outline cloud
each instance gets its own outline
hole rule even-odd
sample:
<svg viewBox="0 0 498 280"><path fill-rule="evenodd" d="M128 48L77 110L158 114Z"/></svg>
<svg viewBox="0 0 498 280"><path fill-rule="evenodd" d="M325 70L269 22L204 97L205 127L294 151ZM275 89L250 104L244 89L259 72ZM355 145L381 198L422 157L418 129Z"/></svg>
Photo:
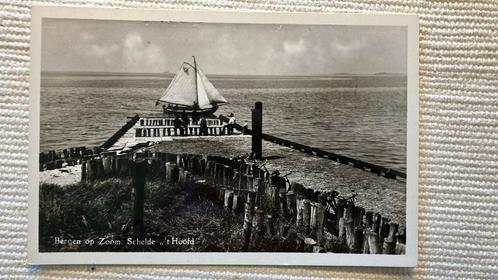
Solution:
<svg viewBox="0 0 498 280"><path fill-rule="evenodd" d="M97 44L92 44L85 48L85 55L88 56L92 57L97 58L98 61L102 61L107 65L111 65L115 56L115 55L119 50L119 46L116 44L107 45L105 44L101 45Z"/></svg>
<svg viewBox="0 0 498 280"><path fill-rule="evenodd" d="M286 55L298 55L302 54L306 52L308 48L306 42L303 38L301 38L297 41L284 41L283 44L283 49Z"/></svg>
<svg viewBox="0 0 498 280"><path fill-rule="evenodd" d="M163 50L156 44L149 41L144 41L140 34L132 32L127 34L124 39L123 46L123 57L129 70L136 72L161 72L166 70L166 59Z"/></svg>
<svg viewBox="0 0 498 280"><path fill-rule="evenodd" d="M336 38L335 39L331 41L330 45L331 51L340 53L343 55L349 55L353 53L354 52L358 52L362 49L364 45L363 38L352 40L346 41L348 40L340 40Z"/></svg>
<svg viewBox="0 0 498 280"><path fill-rule="evenodd" d="M91 41L95 39L95 35L87 32L81 32L80 35L81 40L86 41Z"/></svg>

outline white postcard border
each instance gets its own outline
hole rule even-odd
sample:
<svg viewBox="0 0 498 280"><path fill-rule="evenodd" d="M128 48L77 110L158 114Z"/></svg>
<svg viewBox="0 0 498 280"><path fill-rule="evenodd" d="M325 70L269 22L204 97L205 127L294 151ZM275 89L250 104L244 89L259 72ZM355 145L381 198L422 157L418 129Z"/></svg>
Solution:
<svg viewBox="0 0 498 280"><path fill-rule="evenodd" d="M84 8L37 6L32 8L31 29L30 91L28 183L29 187L28 226L28 263L40 265L51 264L174 264L205 265L263 265L336 266L368 266L413 267L417 263L418 237L418 193L419 171L418 165L419 149L419 68L418 17L414 15L369 15L347 14L308 13L242 12L210 11L181 11L150 9ZM125 252L121 253L106 252L56 253L40 253L38 249L39 171L38 172L40 127L40 91L42 23L43 18L149 21L229 23L343 25L398 26L406 26L408 34L407 71L407 144L406 238L406 255L337 254L333 253L320 254L312 253L175 253L170 252L150 253Z"/></svg>

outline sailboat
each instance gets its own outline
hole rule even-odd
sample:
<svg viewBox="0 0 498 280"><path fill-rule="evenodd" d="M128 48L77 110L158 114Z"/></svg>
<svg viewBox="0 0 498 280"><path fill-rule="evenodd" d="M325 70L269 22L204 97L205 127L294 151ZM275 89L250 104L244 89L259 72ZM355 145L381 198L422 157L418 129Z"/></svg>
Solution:
<svg viewBox="0 0 498 280"><path fill-rule="evenodd" d="M161 97L157 100L156 105L163 104L164 113L185 113L191 115L205 115L214 113L219 107L228 103L227 101L212 84L198 66L195 58L193 55L193 64L186 62L183 63L171 82Z"/></svg>

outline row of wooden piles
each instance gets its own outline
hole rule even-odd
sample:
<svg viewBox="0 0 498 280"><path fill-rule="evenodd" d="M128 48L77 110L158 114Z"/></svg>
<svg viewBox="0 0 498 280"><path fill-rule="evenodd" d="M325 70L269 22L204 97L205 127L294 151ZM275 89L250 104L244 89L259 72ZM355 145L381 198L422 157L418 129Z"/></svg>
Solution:
<svg viewBox="0 0 498 280"><path fill-rule="evenodd" d="M72 166L78 164L80 164L82 159L85 158L100 154L102 149L99 147L94 147L90 148L82 146L83 147L73 147L68 149L64 149L60 151L51 150L47 152L41 152L39 155L39 171L49 170L61 168L65 166Z"/></svg>
<svg viewBox="0 0 498 280"><path fill-rule="evenodd" d="M263 242L280 242L291 251L306 252L331 252L377 254L404 254L406 240L404 230L379 214L367 211L350 200L332 198L331 193L319 192L297 183L291 183L277 172L271 173L243 160L233 160L220 157L161 153L138 153L123 155L107 154L85 161L82 166L82 182L114 176L137 176L137 162L147 162L147 177L176 182L190 191L195 191L216 202L235 215L243 215L243 251L250 251L257 246L261 247Z"/></svg>

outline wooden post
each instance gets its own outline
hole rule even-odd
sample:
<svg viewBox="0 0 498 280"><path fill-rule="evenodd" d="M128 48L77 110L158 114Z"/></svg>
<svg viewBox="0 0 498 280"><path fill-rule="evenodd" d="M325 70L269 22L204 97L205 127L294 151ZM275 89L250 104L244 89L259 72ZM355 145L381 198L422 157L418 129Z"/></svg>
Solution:
<svg viewBox="0 0 498 280"><path fill-rule="evenodd" d="M252 112L252 151L254 158L259 159L263 158L262 157L262 122L263 118L262 113L263 108L261 102L256 102L255 104L255 108L251 110Z"/></svg>
<svg viewBox="0 0 498 280"><path fill-rule="evenodd" d="M285 189L280 189L279 192L279 200L281 215L287 219L288 215L287 202L287 198Z"/></svg>
<svg viewBox="0 0 498 280"><path fill-rule="evenodd" d="M383 239L383 249L382 253L385 254L393 254L395 253L396 243L396 235L398 227L398 224L394 223L390 223L389 226L389 230L388 235L387 237Z"/></svg>
<svg viewBox="0 0 498 280"><path fill-rule="evenodd" d="M85 182L93 181L95 176L95 172L93 167L92 164L92 160L90 159L84 162L86 166L85 171L86 169L86 178Z"/></svg>
<svg viewBox="0 0 498 280"><path fill-rule="evenodd" d="M290 191L286 193L287 205L288 213L291 218L291 222L292 220L293 222L296 217L296 196L294 192L292 191Z"/></svg>
<svg viewBox="0 0 498 280"><path fill-rule="evenodd" d="M362 253L365 254L369 254L370 250L369 252L368 234L368 231L371 229L373 221L372 222L373 217L373 213L371 212L366 212L364 218L364 239Z"/></svg>
<svg viewBox="0 0 498 280"><path fill-rule="evenodd" d="M239 194L234 193L233 198L232 206L232 210L234 213L238 213L241 207L242 206L240 206L242 202L241 198Z"/></svg>
<svg viewBox="0 0 498 280"><path fill-rule="evenodd" d="M268 213L265 217L265 232L267 237L270 238L275 234L275 230L274 223L273 215L269 214Z"/></svg>
<svg viewBox="0 0 498 280"><path fill-rule="evenodd" d="M250 203L246 203L245 206L244 219L243 230L244 238L244 242L242 250L246 252L249 248L250 238L251 238L252 224L253 215L252 210L253 212L253 207Z"/></svg>
<svg viewBox="0 0 498 280"><path fill-rule="evenodd" d="M251 175L247 175L245 176L246 178L246 183L247 187L246 188L250 191L255 191L253 187L253 176Z"/></svg>
<svg viewBox="0 0 498 280"><path fill-rule="evenodd" d="M339 224L340 220L343 216L344 215L345 203L343 200L339 200L337 204L337 207L335 215L336 220L335 221L335 229L337 234L338 234L340 230L340 226Z"/></svg>
<svg viewBox="0 0 498 280"><path fill-rule="evenodd" d="M81 181L82 183L86 183L87 179L87 168L86 161L82 161L81 166Z"/></svg>
<svg viewBox="0 0 498 280"><path fill-rule="evenodd" d="M373 215L372 228L367 230L367 234L369 250L370 254L380 254L381 250L379 240L379 231L381 216L378 214Z"/></svg>
<svg viewBox="0 0 498 280"><path fill-rule="evenodd" d="M363 218L365 211L362 207L356 206L353 209L353 252L358 253L362 253L364 236L363 235Z"/></svg>
<svg viewBox="0 0 498 280"><path fill-rule="evenodd" d="M296 200L296 211L296 226L300 227L303 226L303 198L302 196L298 194Z"/></svg>
<svg viewBox="0 0 498 280"><path fill-rule="evenodd" d="M126 177L130 175L130 160L126 157L120 157L118 160L119 171L119 175L123 177Z"/></svg>
<svg viewBox="0 0 498 280"><path fill-rule="evenodd" d="M303 225L306 231L308 231L310 226L311 210L310 200L309 199L305 199L302 201L303 215Z"/></svg>
<svg viewBox="0 0 498 280"><path fill-rule="evenodd" d="M259 242L263 235L263 221L264 211L260 209L255 209L254 214L254 230L255 228L254 235L254 239L257 246L258 241Z"/></svg>
<svg viewBox="0 0 498 280"><path fill-rule="evenodd" d="M345 229L345 219L344 217L340 217L338 220L338 241L341 245L347 243Z"/></svg>
<svg viewBox="0 0 498 280"><path fill-rule="evenodd" d="M380 246L382 246L385 237L386 238L388 236L390 228L389 219L382 217L381 219L381 223L379 232L379 236Z"/></svg>
<svg viewBox="0 0 498 280"><path fill-rule="evenodd" d="M145 232L144 223L144 211L145 191L146 175L148 167L147 161L142 161L138 162L133 162L133 189L134 193L133 220L133 228L134 234L138 236L142 236Z"/></svg>
<svg viewBox="0 0 498 280"><path fill-rule="evenodd" d="M354 230L354 241L353 252L361 254L363 251L364 237L364 233L363 228L359 227L355 227Z"/></svg>
<svg viewBox="0 0 498 280"><path fill-rule="evenodd" d="M178 169L175 163L170 162L166 162L165 165L165 177L167 181L172 182L177 181L178 179Z"/></svg>
<svg viewBox="0 0 498 280"><path fill-rule="evenodd" d="M255 177L253 183L255 187L256 197L256 204L258 207L262 207L263 205L263 201L262 203L264 192L264 183L261 178L257 177Z"/></svg>
<svg viewBox="0 0 498 280"><path fill-rule="evenodd" d="M345 216L344 214L345 221L344 219L346 237L348 248L353 251L354 243L354 221L353 216L354 206L351 204L347 204L346 207Z"/></svg>
<svg viewBox="0 0 498 280"><path fill-rule="evenodd" d="M69 157L69 151L67 149L63 149L63 154L65 159L68 159Z"/></svg>
<svg viewBox="0 0 498 280"><path fill-rule="evenodd" d="M368 241L369 251L370 254L380 254L379 245L378 234L372 230L370 229L367 230L367 235L366 237Z"/></svg>
<svg viewBox="0 0 498 280"><path fill-rule="evenodd" d="M319 203L315 202L313 202L311 206L312 208L311 214L312 216L312 222L311 224L313 237L317 239L316 240L318 244L322 244L323 238L323 225L325 214L325 206Z"/></svg>
<svg viewBox="0 0 498 280"><path fill-rule="evenodd" d="M105 175L110 175L112 172L111 160L112 156L111 155L107 155L102 158L103 167L103 171Z"/></svg>
<svg viewBox="0 0 498 280"><path fill-rule="evenodd" d="M226 189L228 190L225 190L224 199L224 206L226 210L229 210L233 208L233 204L234 191L230 190Z"/></svg>

